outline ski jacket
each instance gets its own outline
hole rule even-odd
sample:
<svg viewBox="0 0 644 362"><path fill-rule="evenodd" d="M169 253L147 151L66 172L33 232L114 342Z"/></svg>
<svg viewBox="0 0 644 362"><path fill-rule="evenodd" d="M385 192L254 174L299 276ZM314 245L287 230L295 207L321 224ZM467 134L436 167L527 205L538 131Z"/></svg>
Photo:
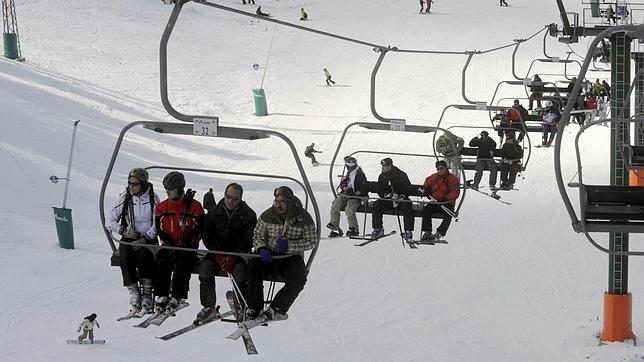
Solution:
<svg viewBox="0 0 644 362"><path fill-rule="evenodd" d="M319 241L317 236L315 223L310 214L293 200L288 202L288 208L285 216L277 213L273 207L268 209L263 212L258 220L253 233L253 245L256 251L262 248L267 248L275 253L276 247L276 241L280 238L284 238L288 243L288 248L285 255L299 255L303 257L303 252L314 248L318 245Z"/></svg>
<svg viewBox="0 0 644 362"><path fill-rule="evenodd" d="M508 110L507 119L511 122L518 122L527 120L529 116L529 112L521 105L517 105L519 106L514 106L510 109Z"/></svg>
<svg viewBox="0 0 644 362"><path fill-rule="evenodd" d="M250 253L252 246L253 231L257 222L257 215L243 200L235 210L229 211L225 206L223 197L216 206L210 209L206 217L202 235L204 245L210 250L215 250L245 253Z"/></svg>
<svg viewBox="0 0 644 362"><path fill-rule="evenodd" d="M203 206L204 210L209 210L214 207L216 206L215 200L214 196L212 192L209 191L204 195L203 200Z"/></svg>
<svg viewBox="0 0 644 362"><path fill-rule="evenodd" d="M325 75L327 79L330 79L331 78L331 74L329 73L327 69L325 69L323 70Z"/></svg>
<svg viewBox="0 0 644 362"><path fill-rule="evenodd" d="M460 137L450 134L449 139L447 134L442 134L438 139L436 145L436 151L446 157L453 157L457 155L464 146L464 140ZM456 146L457 150L455 151L452 147L452 143ZM450 143L450 138L452 142Z"/></svg>
<svg viewBox="0 0 644 362"><path fill-rule="evenodd" d="M490 137L483 138L475 137L469 142L469 147L478 147L477 155L477 159L493 159L493 153L497 146L496 142Z"/></svg>
<svg viewBox="0 0 644 362"><path fill-rule="evenodd" d="M509 163L519 163L523 156L523 150L520 144L512 142L507 142L503 144L500 152L504 162Z"/></svg>
<svg viewBox="0 0 644 362"><path fill-rule="evenodd" d="M395 166L392 165L391 171L381 173L379 176L376 189L379 196L383 199L388 193L397 194L404 198L410 195L412 186L407 174Z"/></svg>
<svg viewBox="0 0 644 362"><path fill-rule="evenodd" d="M306 147L304 152L305 156L309 156L313 154L314 153L320 153L320 151L315 150L314 147L313 147L309 145L309 146Z"/></svg>
<svg viewBox="0 0 644 362"><path fill-rule="evenodd" d="M201 232L203 227L204 219L204 211L202 206L197 200L189 199L187 206L185 194L181 199L175 201L170 199L166 199L159 204L156 210L155 219L155 223L161 240L165 245L185 247L198 247ZM184 227L179 226L183 218Z"/></svg>
<svg viewBox="0 0 644 362"><path fill-rule="evenodd" d="M90 331L93 330L94 327L98 325L98 323L97 319L94 319L94 321L90 321L89 319L85 318L80 324L78 328L79 329Z"/></svg>
<svg viewBox="0 0 644 362"><path fill-rule="evenodd" d="M361 168L362 167L357 166L356 168L343 177L340 183L341 191L340 193L349 196L364 196L368 194L369 190L369 185L365 175Z"/></svg>
<svg viewBox="0 0 644 362"><path fill-rule="evenodd" d="M127 227L132 227L137 231L151 240L157 238L157 230L154 224L154 211L159 203L159 198L157 194L152 192L153 196L151 206L151 190L148 184L148 189L139 196L134 195L130 195L128 190L124 191L120 196L119 202L111 210L105 223L105 227L112 232L121 234Z"/></svg>
<svg viewBox="0 0 644 362"><path fill-rule="evenodd" d="M438 201L450 201L453 206L460 193L460 182L456 176L448 172L442 176L437 172L427 177L422 185L425 190L430 190L431 196Z"/></svg>
<svg viewBox="0 0 644 362"><path fill-rule="evenodd" d="M544 88L543 84L540 83L542 83L542 79L537 75L535 75L532 80L533 83L538 83L540 84L532 85L531 89L534 95L538 95L542 93Z"/></svg>
<svg viewBox="0 0 644 362"><path fill-rule="evenodd" d="M558 110L554 107L549 107L540 112L540 116L544 123L552 125L557 123L560 121L561 115Z"/></svg>

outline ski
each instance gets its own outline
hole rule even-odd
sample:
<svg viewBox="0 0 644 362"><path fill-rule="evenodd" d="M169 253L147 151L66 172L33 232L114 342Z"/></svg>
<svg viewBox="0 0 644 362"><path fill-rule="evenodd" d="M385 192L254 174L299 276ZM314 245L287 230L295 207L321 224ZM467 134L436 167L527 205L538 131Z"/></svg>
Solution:
<svg viewBox="0 0 644 362"><path fill-rule="evenodd" d="M133 327L142 328L147 328L153 320L154 320L159 317L163 314L163 311L159 310L158 310L153 313L146 319L142 321L142 322L138 324L133 326Z"/></svg>
<svg viewBox="0 0 644 362"><path fill-rule="evenodd" d="M268 320L265 316L261 315L255 319L247 321L242 322L240 327L230 335L225 338L227 338L235 340L239 339L242 335L246 333L251 329L261 325L267 325L271 323L288 319L288 315L285 315L279 319Z"/></svg>
<svg viewBox="0 0 644 362"><path fill-rule="evenodd" d="M245 330L242 336L243 341L248 355L259 354L256 348L248 330ZM233 291L226 291L226 297L232 312L234 311L235 318L238 322L237 323L238 327L242 327L241 317L240 312L235 306L234 295Z"/></svg>
<svg viewBox="0 0 644 362"><path fill-rule="evenodd" d="M163 324L169 317L174 316L177 311L185 308L189 306L189 303L185 302L181 302L175 309L167 309L160 315L156 318L150 321L150 324L155 324L153 325L159 326Z"/></svg>
<svg viewBox="0 0 644 362"><path fill-rule="evenodd" d="M507 205L513 205L509 202L508 202L501 200L501 195L500 197L497 193L498 190L495 190L490 193L474 188L471 185L471 181L467 181L465 185L466 189L472 190L487 196L497 201Z"/></svg>
<svg viewBox="0 0 644 362"><path fill-rule="evenodd" d="M350 237L350 239L354 239L365 240L364 242L358 244L354 244L354 246L364 246L368 244L378 240L382 238L396 234L395 230L388 233L387 233L380 237L376 238L371 238L371 237L367 235L355 237Z"/></svg>
<svg viewBox="0 0 644 362"><path fill-rule="evenodd" d="M104 344L107 342L104 340L94 340L93 342L88 340L83 340L82 343L79 343L78 339L67 339L67 344Z"/></svg>
<svg viewBox="0 0 644 362"><path fill-rule="evenodd" d="M160 337L155 337L157 338L166 341L174 338L191 331L200 327L229 316L233 315L233 311L229 311L218 315L214 318L209 320L202 323L195 323L196 321L185 327L179 329L175 331Z"/></svg>
<svg viewBox="0 0 644 362"><path fill-rule="evenodd" d="M121 321L128 320L134 318L139 318L141 317L137 314L141 311L139 310L140 311L131 310L127 315L117 318L117 321Z"/></svg>
<svg viewBox="0 0 644 362"><path fill-rule="evenodd" d="M444 244L448 244L448 242L446 240L442 239L437 241L421 240L415 240L411 241L411 243L417 246L418 245L429 245Z"/></svg>
<svg viewBox="0 0 644 362"><path fill-rule="evenodd" d="M405 242L409 245L411 249L417 249L418 247L416 246L414 241L409 241L405 240Z"/></svg>

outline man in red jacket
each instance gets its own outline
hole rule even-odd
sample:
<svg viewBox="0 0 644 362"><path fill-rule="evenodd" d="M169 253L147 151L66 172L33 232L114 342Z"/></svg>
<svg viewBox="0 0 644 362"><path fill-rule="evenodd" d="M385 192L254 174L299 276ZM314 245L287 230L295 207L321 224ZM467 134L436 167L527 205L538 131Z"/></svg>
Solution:
<svg viewBox="0 0 644 362"><path fill-rule="evenodd" d="M447 162L440 160L435 163L437 172L427 177L424 182L423 186L426 195L430 195L429 199L440 203L431 203L424 206L422 218L422 232L423 230L422 240L433 242L441 240L446 234L451 221L451 216L442 210L441 205L453 212L455 203L460 194L460 184L458 179L455 175L451 174L447 168ZM441 224L436 230L436 233L432 234L432 223L431 219L432 213L443 213L443 218Z"/></svg>
<svg viewBox="0 0 644 362"><path fill-rule="evenodd" d="M163 182L168 198L157 205L155 216L155 223L162 245L194 249L198 248L205 217L203 207L198 201L193 199L194 192L189 189L184 191L186 183L183 173L172 171L165 176ZM157 255L158 277L155 293L158 298L156 302L157 309L175 309L187 299L190 279L192 270L197 260L196 252L167 249L160 249ZM168 301L170 287L172 298Z"/></svg>

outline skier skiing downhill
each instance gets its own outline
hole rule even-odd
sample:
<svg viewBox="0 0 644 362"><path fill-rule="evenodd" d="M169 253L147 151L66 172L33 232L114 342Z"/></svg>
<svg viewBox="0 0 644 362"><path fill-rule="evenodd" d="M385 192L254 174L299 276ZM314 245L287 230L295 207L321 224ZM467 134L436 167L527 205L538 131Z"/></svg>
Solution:
<svg viewBox="0 0 644 362"><path fill-rule="evenodd" d="M153 300L152 291L156 268L153 251L139 244L157 244L157 232L154 222L154 209L159 203L159 197L154 191L147 171L142 168L133 168L128 175L128 185L126 189L119 197L119 202L110 212L106 224L107 229L120 235L122 241L130 242L135 245L120 244L118 249L123 285L129 290L131 310L128 318L134 315L142 316L153 309Z"/></svg>
<svg viewBox="0 0 644 362"><path fill-rule="evenodd" d="M82 329L82 334L78 336L78 343L81 344L84 339L88 337L90 342L90 343L94 343L94 335L93 330L94 326L101 328L98 322L96 319L97 315L93 312L92 314L84 318L78 327L77 332L81 332Z"/></svg>
<svg viewBox="0 0 644 362"><path fill-rule="evenodd" d="M311 143L310 145L306 147L304 153L307 158L311 158L312 165L314 166L318 166L319 164L316 159L314 153L323 153L320 151L318 151L314 149L315 143Z"/></svg>
<svg viewBox="0 0 644 362"><path fill-rule="evenodd" d="M323 68L323 72L324 72L326 78L326 82L327 86L330 86L331 84L335 85L337 83L331 79L332 77L330 73L327 69L328 68Z"/></svg>
<svg viewBox="0 0 644 362"><path fill-rule="evenodd" d="M155 215L155 223L162 245L197 249L205 217L202 205L193 198L194 192L190 189L183 191L186 183L183 173L172 171L164 177L163 182L168 198L158 205ZM155 290L157 310L175 309L187 299L191 273L196 260L196 253L185 251L165 249L160 249L157 255L158 271L158 281ZM168 300L171 285L172 290L171 299Z"/></svg>

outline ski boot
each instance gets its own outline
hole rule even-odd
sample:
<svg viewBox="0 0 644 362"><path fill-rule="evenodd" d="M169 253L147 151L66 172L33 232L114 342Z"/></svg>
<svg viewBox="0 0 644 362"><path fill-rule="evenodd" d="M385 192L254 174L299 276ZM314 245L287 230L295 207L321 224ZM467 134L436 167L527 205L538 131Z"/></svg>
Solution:
<svg viewBox="0 0 644 362"><path fill-rule="evenodd" d="M331 231L328 237L332 238L336 237L340 237L343 236L343 232L341 228L337 227L330 223L328 223L327 226L327 228L331 229Z"/></svg>
<svg viewBox="0 0 644 362"><path fill-rule="evenodd" d="M349 227L348 231L346 232L346 236L350 237L354 236L358 236L359 234L359 232L357 228L355 227Z"/></svg>

